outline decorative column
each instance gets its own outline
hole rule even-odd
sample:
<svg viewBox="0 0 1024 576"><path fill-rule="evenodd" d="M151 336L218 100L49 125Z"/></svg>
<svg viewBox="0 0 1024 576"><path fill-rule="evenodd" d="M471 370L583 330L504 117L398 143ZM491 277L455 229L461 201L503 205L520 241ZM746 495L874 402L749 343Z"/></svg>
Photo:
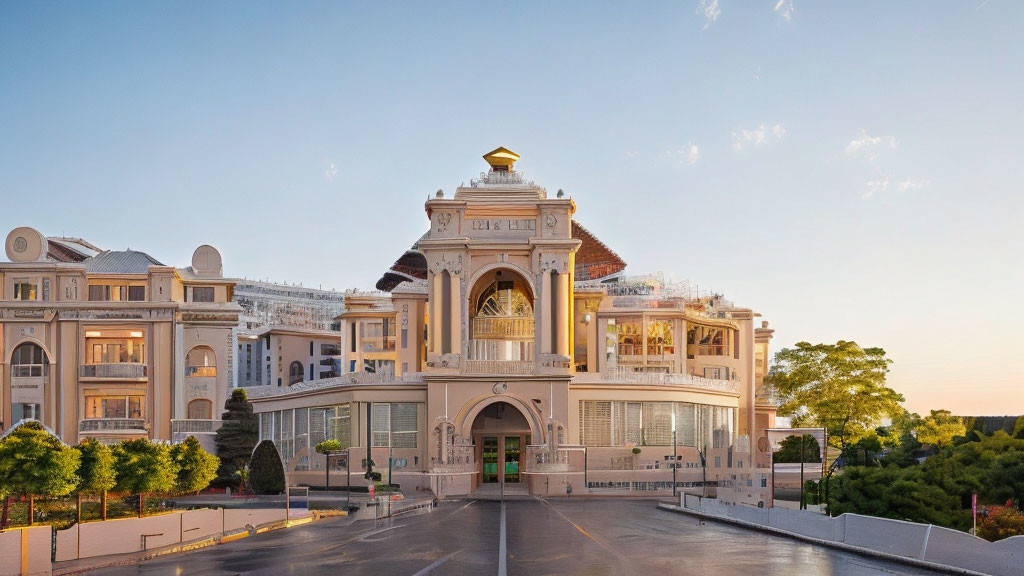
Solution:
<svg viewBox="0 0 1024 576"><path fill-rule="evenodd" d="M441 331L442 290L441 286L442 280L440 274L431 274L431 287L429 295L429 312L428 316L429 328L429 333L428 352L431 354L440 354L442 349L440 345Z"/></svg>
<svg viewBox="0 0 1024 576"><path fill-rule="evenodd" d="M462 339L461 330L461 313L462 309L461 302L461 276L453 274L450 277L450 300L449 304L450 316L450 346L452 354L460 354L462 349L461 344Z"/></svg>
<svg viewBox="0 0 1024 576"><path fill-rule="evenodd" d="M550 273L542 270L541 277L541 285L540 296L541 302L540 321L537 326L537 330L540 334L540 351L544 353L549 353L554 352L550 336L551 332L551 328L549 324L551 320L551 304L553 295L552 292L551 277Z"/></svg>
<svg viewBox="0 0 1024 576"><path fill-rule="evenodd" d="M557 304L558 318L555 319L557 323L556 336L557 334L557 346L556 353L565 356L570 356L569 345L569 319L571 314L569 308L569 274L563 273L557 274Z"/></svg>

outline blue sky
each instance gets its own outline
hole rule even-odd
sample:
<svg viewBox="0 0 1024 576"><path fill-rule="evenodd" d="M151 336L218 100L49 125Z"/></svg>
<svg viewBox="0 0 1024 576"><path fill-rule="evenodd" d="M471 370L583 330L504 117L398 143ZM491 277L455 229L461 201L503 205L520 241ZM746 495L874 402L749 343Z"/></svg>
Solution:
<svg viewBox="0 0 1024 576"><path fill-rule="evenodd" d="M225 273L339 288L368 287L427 226L421 203L439 187L449 192L484 169L480 155L502 144L524 156L518 168L551 191L563 189L577 200L579 220L627 260L632 273L661 271L720 292L759 311L777 329L775 345L847 339L885 348L895 362L890 380L915 412L944 407L965 414L1024 413L1024 370L1017 331L1024 323L1019 297L1024 283L1024 177L1019 159L1024 123L1024 3L1004 1L811 3L706 1L665 3L414 3L379 7L371 3L2 3L0 13L0 225L82 237L106 248L139 248L168 264L185 265L197 244L212 243L224 254Z"/></svg>

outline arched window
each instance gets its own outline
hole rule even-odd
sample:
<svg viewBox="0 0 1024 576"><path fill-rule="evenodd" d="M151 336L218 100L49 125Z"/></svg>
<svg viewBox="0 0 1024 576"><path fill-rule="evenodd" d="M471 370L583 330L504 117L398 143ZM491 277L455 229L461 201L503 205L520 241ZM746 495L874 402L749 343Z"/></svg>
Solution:
<svg viewBox="0 0 1024 576"><path fill-rule="evenodd" d="M48 360L42 348L36 344L32 343L24 343L15 348L13 352L11 362L12 370L11 377L35 377L46 376L48 369Z"/></svg>
<svg viewBox="0 0 1024 576"><path fill-rule="evenodd" d="M491 277L484 277L477 286L483 286L475 296L473 338L480 339L516 340L525 339L533 340L534 334L534 314L532 301L528 286L515 272L496 270Z"/></svg>
<svg viewBox="0 0 1024 576"><path fill-rule="evenodd" d="M196 399L189 402L187 408L187 415L188 419L198 419L207 420L212 419L212 402L207 399Z"/></svg>
<svg viewBox="0 0 1024 576"><path fill-rule="evenodd" d="M304 380L304 369L302 363L298 361L295 361L291 363L289 370L289 385L295 384Z"/></svg>
<svg viewBox="0 0 1024 576"><path fill-rule="evenodd" d="M211 377L217 375L217 363L216 356L212 348L205 346L196 346L190 350L186 356L186 377Z"/></svg>

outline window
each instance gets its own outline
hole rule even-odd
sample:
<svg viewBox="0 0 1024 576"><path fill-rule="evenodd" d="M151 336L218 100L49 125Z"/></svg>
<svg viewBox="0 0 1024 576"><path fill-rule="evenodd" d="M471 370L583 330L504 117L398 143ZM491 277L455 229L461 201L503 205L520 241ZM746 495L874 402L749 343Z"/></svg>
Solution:
<svg viewBox="0 0 1024 576"><path fill-rule="evenodd" d="M140 330L113 329L109 330L92 330L86 329L86 364L105 364L128 363L141 364L145 363L145 350L144 333Z"/></svg>
<svg viewBox="0 0 1024 576"><path fill-rule="evenodd" d="M196 419L207 420L212 419L212 401L205 399L196 399L189 402L187 409L187 415L188 419Z"/></svg>
<svg viewBox="0 0 1024 576"><path fill-rule="evenodd" d="M192 302L214 302L214 287L209 287L197 286L192 288Z"/></svg>
<svg viewBox="0 0 1024 576"><path fill-rule="evenodd" d="M25 343L20 345L13 351L11 363L12 368L11 377L37 377L46 376L48 371L48 361L41 347L33 343Z"/></svg>
<svg viewBox="0 0 1024 576"><path fill-rule="evenodd" d="M24 403L12 403L12 422L17 422L23 419L30 419L41 420L40 404Z"/></svg>
<svg viewBox="0 0 1024 576"><path fill-rule="evenodd" d="M289 371L289 386L304 381L304 371L302 363L298 361L293 361L290 366Z"/></svg>
<svg viewBox="0 0 1024 576"><path fill-rule="evenodd" d="M372 403L372 441L374 447L418 448L418 403Z"/></svg>
<svg viewBox="0 0 1024 576"><path fill-rule="evenodd" d="M213 377L217 375L217 365L216 356L212 348L205 346L197 346L190 350L186 356L186 377Z"/></svg>
<svg viewBox="0 0 1024 576"><path fill-rule="evenodd" d="M145 301L145 286L128 286L128 301Z"/></svg>
<svg viewBox="0 0 1024 576"><path fill-rule="evenodd" d="M581 401L579 405L580 419L580 444L592 446L628 446L643 445L670 446L672 442L672 415L674 411L676 422L676 443L681 446L724 448L732 446L735 440L734 408L677 402Z"/></svg>
<svg viewBox="0 0 1024 576"><path fill-rule="evenodd" d="M107 285L88 285L88 301L107 301L111 300L111 286Z"/></svg>
<svg viewBox="0 0 1024 576"><path fill-rule="evenodd" d="M14 287L14 300L37 300L37 285L23 280L15 280Z"/></svg>
<svg viewBox="0 0 1024 576"><path fill-rule="evenodd" d="M144 396L138 395L128 396L86 396L86 419L106 418L120 418L143 419L143 407Z"/></svg>

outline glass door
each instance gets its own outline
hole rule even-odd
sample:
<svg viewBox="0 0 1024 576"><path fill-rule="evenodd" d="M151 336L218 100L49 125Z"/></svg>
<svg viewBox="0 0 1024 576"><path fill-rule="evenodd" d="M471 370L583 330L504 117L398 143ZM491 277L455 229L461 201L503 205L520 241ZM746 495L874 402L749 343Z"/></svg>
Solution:
<svg viewBox="0 0 1024 576"><path fill-rule="evenodd" d="M482 450L481 454L482 472L482 483L494 483L499 482L498 471L499 462L498 441L498 437L488 436L482 437Z"/></svg>
<svg viewBox="0 0 1024 576"><path fill-rule="evenodd" d="M521 436L506 436L504 439L504 481L507 483L520 483Z"/></svg>

